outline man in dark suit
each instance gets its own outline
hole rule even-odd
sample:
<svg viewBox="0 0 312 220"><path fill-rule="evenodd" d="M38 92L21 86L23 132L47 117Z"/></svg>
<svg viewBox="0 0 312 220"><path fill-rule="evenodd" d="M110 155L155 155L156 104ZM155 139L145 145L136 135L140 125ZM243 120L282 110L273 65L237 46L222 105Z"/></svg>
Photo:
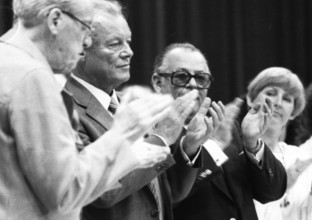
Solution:
<svg viewBox="0 0 312 220"><path fill-rule="evenodd" d="M242 123L242 129L241 133L236 132L233 138L231 132L234 119L238 114L238 109L241 101L237 100L227 106L225 112L225 118L215 132L204 145L202 152L202 158L203 166L199 171L195 184L187 198L178 204L174 210L174 218L180 220L200 220L204 219L215 220L228 219L253 220L257 219L255 208L253 202L253 198L263 203L275 200L281 197L285 191L286 183L286 173L281 163L274 157L272 153L259 138L266 129L267 122L271 119L272 115L271 111L272 105L270 102L263 105L259 103L255 105L246 115ZM211 78L211 74L204 56L199 50L189 43L171 44L156 58L152 80L154 88L158 93L171 94L176 98L184 94L187 89L191 87L199 89L201 96L206 96L210 85L208 78ZM192 122L188 125L188 129L193 126ZM233 143L227 147L232 138Z"/></svg>
<svg viewBox="0 0 312 220"><path fill-rule="evenodd" d="M186 196L195 181L199 164L196 160L200 153L200 144L180 146L180 142L174 142L180 135L185 119L194 108L199 109L199 99L197 91L193 91L174 103L176 111L173 115L157 125L145 141L160 144L171 143L172 155L152 168L148 169L139 169L131 173L121 180L121 188L107 192L83 210L83 219L121 219L125 220L172 219L172 203L180 200ZM85 56L78 65L72 76L67 82L65 86L73 95L80 118L80 124L79 133L85 144L95 141L101 135L109 130L113 121L114 112L121 97L114 90L129 79L130 61L133 53L129 45L131 40L131 32L125 19L122 14L120 5L116 2L103 1L97 8L93 22L93 31L92 35L93 45L86 50ZM214 115L212 120L207 121L206 127L200 135L195 131L186 138L203 141L218 125L223 113L219 105L215 104L209 110ZM198 118L207 113L211 102L207 99L201 107L202 113L198 114Z"/></svg>

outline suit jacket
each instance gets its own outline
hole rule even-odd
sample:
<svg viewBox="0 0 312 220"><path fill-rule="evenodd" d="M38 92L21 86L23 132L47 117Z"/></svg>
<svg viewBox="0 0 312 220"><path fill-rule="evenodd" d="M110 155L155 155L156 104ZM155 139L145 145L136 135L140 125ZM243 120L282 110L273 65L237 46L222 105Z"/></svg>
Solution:
<svg viewBox="0 0 312 220"><path fill-rule="evenodd" d="M151 168L145 169L140 169L133 172L120 180L122 187L118 189L110 191L104 194L96 201L92 204L84 208L82 216L86 219L98 219L113 220L117 219L130 220L143 220L154 219L158 216L159 208L156 203L155 196L150 189L149 184L155 177L158 177L162 194L164 211L164 216L166 220L172 219L172 202L178 201L185 197L190 190L196 178L197 169L187 166L177 146L172 146L174 157L170 156L165 160ZM88 90L71 76L64 87L73 94L77 109L80 117L80 123L79 132L81 137L86 144L94 141L111 127L113 120L112 116L108 112ZM155 143L160 141L152 136L148 138L148 142Z"/></svg>
<svg viewBox="0 0 312 220"><path fill-rule="evenodd" d="M284 193L286 189L286 172L282 165L273 155L269 148L265 146L262 164L262 168L255 164L246 154L242 146L239 134L235 133L233 142L231 147L227 148L226 153L230 159L220 167L216 166L215 162L206 150L203 150L203 166L200 170L195 184L188 197L179 204L174 210L174 217L178 220L203 220L207 219L212 220L232 220L236 219L243 220L258 220L254 205L253 198L263 203L279 199ZM208 170L211 172L206 172Z"/></svg>
<svg viewBox="0 0 312 220"><path fill-rule="evenodd" d="M48 63L35 44L17 31L12 39L8 37L5 42L0 40L0 165L0 219L18 220L23 219L39 220L48 219L77 220L82 207L95 199L111 187L107 185L107 181L111 180L111 171L116 167L115 159L102 147L105 145L104 138L94 143L80 154L76 147L77 134L72 127L69 115L73 102L71 96L61 95L62 88L56 83ZM64 104L68 104L68 109Z"/></svg>

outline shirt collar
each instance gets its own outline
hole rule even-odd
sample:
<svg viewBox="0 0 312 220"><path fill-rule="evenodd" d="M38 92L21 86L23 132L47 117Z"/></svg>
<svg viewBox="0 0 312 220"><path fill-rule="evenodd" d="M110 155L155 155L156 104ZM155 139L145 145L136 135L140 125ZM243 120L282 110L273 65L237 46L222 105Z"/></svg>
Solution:
<svg viewBox="0 0 312 220"><path fill-rule="evenodd" d="M80 83L87 89L88 89L91 94L97 99L106 110L108 110L108 109L111 99L112 96L117 102L118 104L118 100L117 95L115 90L113 90L113 92L111 96L102 90L96 87L82 79L73 74L72 73L72 77Z"/></svg>

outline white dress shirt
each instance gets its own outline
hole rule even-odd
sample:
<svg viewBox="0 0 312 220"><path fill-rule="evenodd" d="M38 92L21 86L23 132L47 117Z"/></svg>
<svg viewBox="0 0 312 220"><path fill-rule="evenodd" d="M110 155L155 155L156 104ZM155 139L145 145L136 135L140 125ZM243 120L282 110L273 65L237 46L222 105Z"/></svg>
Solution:
<svg viewBox="0 0 312 220"><path fill-rule="evenodd" d="M73 74L72 77L85 87L86 87L91 94L95 97L106 110L108 110L109 105L112 97L113 98L114 98L118 104L120 104L119 103L116 92L117 91L113 90L112 96L111 96L102 90L94 86L89 83L78 77Z"/></svg>

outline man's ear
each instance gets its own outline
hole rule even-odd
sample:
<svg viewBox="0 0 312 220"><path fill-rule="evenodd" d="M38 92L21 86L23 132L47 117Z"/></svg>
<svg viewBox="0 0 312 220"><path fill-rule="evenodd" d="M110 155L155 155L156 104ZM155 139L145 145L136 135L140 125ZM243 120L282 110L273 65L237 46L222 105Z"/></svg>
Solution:
<svg viewBox="0 0 312 220"><path fill-rule="evenodd" d="M163 86L162 77L160 77L157 73L153 73L152 78L152 85L154 89L157 93L160 93L161 92L162 84Z"/></svg>
<svg viewBox="0 0 312 220"><path fill-rule="evenodd" d="M53 35L55 35L59 33L59 30L63 23L63 18L61 10L57 8L53 8L49 13L47 19L47 24L49 29Z"/></svg>

